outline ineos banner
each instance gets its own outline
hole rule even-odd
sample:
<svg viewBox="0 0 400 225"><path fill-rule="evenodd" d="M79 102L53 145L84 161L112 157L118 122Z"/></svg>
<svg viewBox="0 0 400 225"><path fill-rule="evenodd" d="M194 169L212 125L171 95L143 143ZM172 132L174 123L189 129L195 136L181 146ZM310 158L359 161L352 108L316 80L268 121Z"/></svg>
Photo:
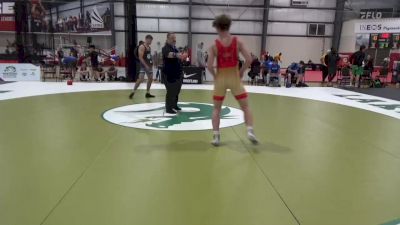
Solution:
<svg viewBox="0 0 400 225"><path fill-rule="evenodd" d="M394 19L392 20L372 21L360 22L356 22L355 25L355 33L359 33L357 34L364 33L400 33L400 19Z"/></svg>

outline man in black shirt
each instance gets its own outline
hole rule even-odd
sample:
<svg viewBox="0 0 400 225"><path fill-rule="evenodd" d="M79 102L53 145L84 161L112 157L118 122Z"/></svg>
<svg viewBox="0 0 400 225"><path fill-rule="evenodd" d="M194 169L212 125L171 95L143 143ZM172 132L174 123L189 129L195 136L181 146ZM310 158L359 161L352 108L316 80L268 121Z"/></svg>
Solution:
<svg viewBox="0 0 400 225"><path fill-rule="evenodd" d="M366 48L366 46L362 45L361 47L360 45L360 50L356 52L352 55L351 56L349 60L352 65L352 80L356 79L355 84L358 88L358 85L360 78L363 74L364 73L363 64L366 56L365 52Z"/></svg>
<svg viewBox="0 0 400 225"><path fill-rule="evenodd" d="M99 68L98 54L95 50L95 46L94 45L90 45L89 48L89 53L88 57L90 58L91 66L91 76L95 78L96 81L99 81L99 71L98 66Z"/></svg>
<svg viewBox="0 0 400 225"><path fill-rule="evenodd" d="M167 90L165 108L166 106L166 113L171 114L177 114L177 112L181 110L178 106L178 97L181 89L182 83L182 74L181 59L187 57L187 56L180 54L178 50L175 45L176 45L176 35L173 33L167 33L167 40L165 45L162 49L163 61L163 80Z"/></svg>

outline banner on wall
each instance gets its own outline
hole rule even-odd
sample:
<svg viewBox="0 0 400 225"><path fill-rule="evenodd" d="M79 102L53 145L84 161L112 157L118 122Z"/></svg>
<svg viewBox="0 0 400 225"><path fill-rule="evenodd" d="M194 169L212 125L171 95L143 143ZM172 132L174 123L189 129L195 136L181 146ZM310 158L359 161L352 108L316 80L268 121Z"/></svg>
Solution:
<svg viewBox="0 0 400 225"><path fill-rule="evenodd" d="M381 9L361 9L360 14L360 19L375 19L388 18L392 18L394 15L394 8L383 8Z"/></svg>
<svg viewBox="0 0 400 225"><path fill-rule="evenodd" d="M12 64L8 63L6 64L0 64L0 78L4 80L5 81L40 81L40 67L32 64Z"/></svg>
<svg viewBox="0 0 400 225"><path fill-rule="evenodd" d="M356 22L355 25L355 32L356 34L367 33L400 33L400 19L394 19L392 20L374 21Z"/></svg>
<svg viewBox="0 0 400 225"><path fill-rule="evenodd" d="M15 31L15 18L14 7L15 3L13 2L0 2L0 31Z"/></svg>
<svg viewBox="0 0 400 225"><path fill-rule="evenodd" d="M94 29L103 29L104 27L104 21L102 17L100 15L97 9L97 7L94 7L91 13L91 28Z"/></svg>

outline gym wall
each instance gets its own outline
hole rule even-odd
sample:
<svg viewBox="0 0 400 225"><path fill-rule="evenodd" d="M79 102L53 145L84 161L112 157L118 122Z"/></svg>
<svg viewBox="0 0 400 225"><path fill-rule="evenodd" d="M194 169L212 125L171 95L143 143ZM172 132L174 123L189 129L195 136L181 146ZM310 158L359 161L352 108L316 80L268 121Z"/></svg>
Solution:
<svg viewBox="0 0 400 225"><path fill-rule="evenodd" d="M271 36L267 38L267 48L272 56L282 51L283 57L283 67L287 67L289 65L293 62L299 62L301 59L307 63L310 59L315 63L319 63L323 52L331 47L332 38L323 38L301 37L287 37L275 36Z"/></svg>

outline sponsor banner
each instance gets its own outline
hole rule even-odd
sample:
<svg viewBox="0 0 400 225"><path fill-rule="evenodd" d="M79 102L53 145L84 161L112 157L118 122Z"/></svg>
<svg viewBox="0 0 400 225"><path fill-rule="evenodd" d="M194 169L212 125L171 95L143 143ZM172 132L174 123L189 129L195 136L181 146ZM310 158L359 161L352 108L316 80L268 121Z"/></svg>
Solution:
<svg viewBox="0 0 400 225"><path fill-rule="evenodd" d="M356 22L355 25L355 32L356 34L367 33L400 33L400 19L395 19L391 20L371 21L360 22Z"/></svg>
<svg viewBox="0 0 400 225"><path fill-rule="evenodd" d="M360 12L360 19L375 19L388 18L392 18L394 15L394 9L392 8L384 8L380 9L361 9Z"/></svg>
<svg viewBox="0 0 400 225"><path fill-rule="evenodd" d="M99 13L96 6L95 6L90 14L91 18L91 28L94 29L103 29L104 27L104 23L103 19Z"/></svg>
<svg viewBox="0 0 400 225"><path fill-rule="evenodd" d="M40 81L40 67L32 64L10 64L6 63L8 64L0 64L0 78L5 81Z"/></svg>
<svg viewBox="0 0 400 225"><path fill-rule="evenodd" d="M15 31L15 16L13 15L0 15L0 31Z"/></svg>
<svg viewBox="0 0 400 225"><path fill-rule="evenodd" d="M15 31L15 22L14 7L15 3L13 2L0 2L0 31Z"/></svg>
<svg viewBox="0 0 400 225"><path fill-rule="evenodd" d="M206 68L189 66L190 67L183 67L183 83L186 84L202 84L202 79L204 72L205 74L205 69Z"/></svg>
<svg viewBox="0 0 400 225"><path fill-rule="evenodd" d="M15 3L13 2L0 2L0 14L9 14L13 15L14 13L14 9Z"/></svg>

